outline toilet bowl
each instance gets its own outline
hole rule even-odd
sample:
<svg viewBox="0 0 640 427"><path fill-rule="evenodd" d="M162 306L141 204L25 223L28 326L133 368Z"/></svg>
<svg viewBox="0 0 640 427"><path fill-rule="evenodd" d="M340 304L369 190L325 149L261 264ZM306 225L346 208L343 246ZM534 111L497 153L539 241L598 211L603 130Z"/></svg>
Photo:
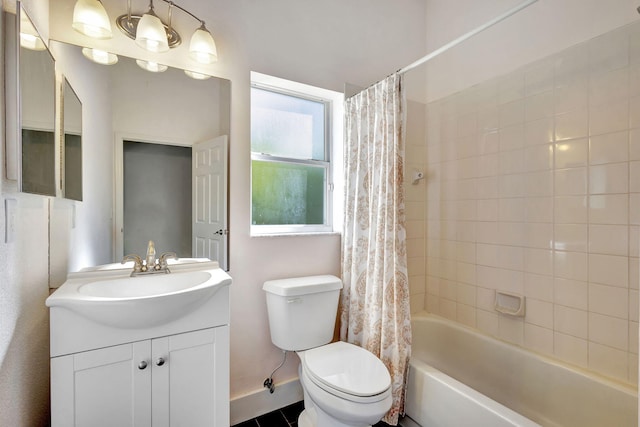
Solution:
<svg viewBox="0 0 640 427"><path fill-rule="evenodd" d="M385 365L374 354L358 346L343 342L329 343L332 339L340 290L342 286L341 280L335 276L326 275L276 280L265 282L263 288L267 294L267 307L272 342L282 350L296 351L300 359L299 375L304 394L304 409L298 421L299 427L368 427L378 422L391 407L391 378Z"/></svg>
<svg viewBox="0 0 640 427"><path fill-rule="evenodd" d="M390 374L382 362L367 350L344 342L337 342L302 352L298 352L301 362L299 369L299 374L305 397L305 410L300 416L298 425L302 427L365 427L378 422L390 408L392 403Z"/></svg>

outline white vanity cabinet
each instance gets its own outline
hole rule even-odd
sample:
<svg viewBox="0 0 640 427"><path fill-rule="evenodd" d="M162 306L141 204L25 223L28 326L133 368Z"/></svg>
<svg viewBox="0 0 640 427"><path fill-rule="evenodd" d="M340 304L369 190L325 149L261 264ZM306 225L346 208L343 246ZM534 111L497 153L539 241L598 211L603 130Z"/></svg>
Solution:
<svg viewBox="0 0 640 427"><path fill-rule="evenodd" d="M229 408L229 287L232 279L214 264L173 266L172 274L129 278L129 272L113 273L70 274L68 280L47 299L50 308L51 400L51 427L229 427ZM162 280L177 284L177 291L167 293L168 285ZM95 289L107 290L112 293L102 297ZM112 296L115 291L125 295Z"/></svg>
<svg viewBox="0 0 640 427"><path fill-rule="evenodd" d="M122 427L217 426L229 426L228 404L229 398L229 353L228 349L229 326L208 329L115 346L53 358L51 362L52 388L52 426Z"/></svg>

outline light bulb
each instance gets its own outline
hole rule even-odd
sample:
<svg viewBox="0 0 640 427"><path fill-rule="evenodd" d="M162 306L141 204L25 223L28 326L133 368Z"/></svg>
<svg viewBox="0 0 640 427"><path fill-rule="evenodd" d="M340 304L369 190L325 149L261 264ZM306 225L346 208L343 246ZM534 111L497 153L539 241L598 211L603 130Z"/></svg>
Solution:
<svg viewBox="0 0 640 427"><path fill-rule="evenodd" d="M199 80L205 80L211 78L211 76L206 74L195 72L188 70L184 70L184 73L188 76L194 79Z"/></svg>
<svg viewBox="0 0 640 427"><path fill-rule="evenodd" d="M118 62L118 56L112 53L103 50L85 47L82 50L82 54L88 59L99 64L104 65L112 65Z"/></svg>
<svg viewBox="0 0 640 427"><path fill-rule="evenodd" d="M74 7L72 27L75 30L90 37L98 39L105 39L112 38L112 33L110 21L105 9L101 2L97 0L77 0Z"/></svg>
<svg viewBox="0 0 640 427"><path fill-rule="evenodd" d="M216 62L218 58L217 55L217 50L215 42L210 32L205 27L203 23L200 28L195 31L191 38L189 50L191 58L197 62L204 64L210 64Z"/></svg>
<svg viewBox="0 0 640 427"><path fill-rule="evenodd" d="M136 60L137 65L143 69L147 71L154 72L163 72L167 70L168 66L155 62L142 60Z"/></svg>
<svg viewBox="0 0 640 427"><path fill-rule="evenodd" d="M151 10L142 16L138 23L135 40L138 45L147 51L159 53L168 51L169 49L167 34L164 25L160 19Z"/></svg>

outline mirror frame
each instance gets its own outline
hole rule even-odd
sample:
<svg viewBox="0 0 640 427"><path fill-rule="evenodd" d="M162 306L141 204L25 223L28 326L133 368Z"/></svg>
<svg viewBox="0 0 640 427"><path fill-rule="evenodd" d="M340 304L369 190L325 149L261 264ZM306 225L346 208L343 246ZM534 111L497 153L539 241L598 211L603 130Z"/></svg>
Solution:
<svg viewBox="0 0 640 427"><path fill-rule="evenodd" d="M60 161L60 184L62 191L62 196L67 199L79 201L83 201L83 181L84 177L83 160L83 104L73 87L66 77L63 76L61 80L61 116L60 136L61 140ZM80 177L79 192L79 196L68 191L67 158L68 150L67 135L76 135L76 132L72 132L67 125L68 121L68 100L75 100L79 106L79 163L79 173Z"/></svg>

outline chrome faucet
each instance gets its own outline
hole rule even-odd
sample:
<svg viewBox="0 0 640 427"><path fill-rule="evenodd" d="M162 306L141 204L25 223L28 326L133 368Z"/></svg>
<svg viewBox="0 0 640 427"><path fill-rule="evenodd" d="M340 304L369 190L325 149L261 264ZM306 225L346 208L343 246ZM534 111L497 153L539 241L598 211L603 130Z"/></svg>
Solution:
<svg viewBox="0 0 640 427"><path fill-rule="evenodd" d="M134 261L134 265L131 277L144 274L165 273L170 273L170 270L168 266L168 259L172 259L179 260L175 252L166 252L161 254L159 259L155 259L155 249L153 241L149 241L146 257L144 261L138 254L131 254L127 255L122 259L121 263L124 264L129 261Z"/></svg>

